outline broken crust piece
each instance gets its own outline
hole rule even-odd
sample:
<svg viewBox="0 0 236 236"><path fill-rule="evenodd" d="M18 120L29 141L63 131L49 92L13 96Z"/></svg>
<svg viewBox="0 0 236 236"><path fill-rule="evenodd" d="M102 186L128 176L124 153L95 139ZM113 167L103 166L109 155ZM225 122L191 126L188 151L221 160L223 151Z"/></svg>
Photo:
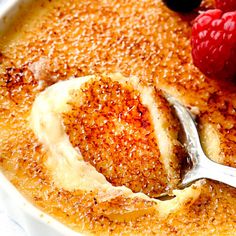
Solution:
<svg viewBox="0 0 236 236"><path fill-rule="evenodd" d="M200 193L200 188L195 186L190 187L184 190L180 190L174 191L176 198L164 202L151 198L141 193L134 193L128 188L124 186L115 187L100 173L90 164L84 161L82 156L78 150L72 146L62 121L62 113L69 112L71 108L68 102L71 98L72 91L79 91L83 84L97 81L102 77L90 76L73 79L64 82L60 82L48 88L37 97L33 105L30 119L31 125L35 133L38 138L48 150L48 158L45 164L50 171L54 182L59 188L63 188L69 191L73 191L77 189L85 191L98 191L97 201L104 206L100 209L103 209L103 213L111 218L120 216L122 220L133 216L137 217L148 212L158 211L158 215L163 217L176 210L193 202L197 198ZM175 140L178 137L172 135L176 133L170 127L165 129L168 121L162 112L164 108L159 105L156 107L149 103L155 104L152 94L156 92L149 88L144 88L138 82L137 78L126 78L119 74L114 74L107 77L113 81L121 83L127 86L132 86L140 92L143 103L149 106L150 112L153 118L156 130L159 130L158 137L160 147L164 148L163 139L160 139L161 135L166 136L168 147L174 149L177 144ZM172 187L178 172L171 173L177 167L172 163L177 161L177 157L174 151L171 157L166 155L172 152L162 152L163 149L159 148L163 158L170 158L163 160L163 164L167 170L169 178L173 180L169 186ZM76 101L80 104L83 104L84 94L80 94L82 98ZM116 202L119 198L119 208L115 210ZM122 198L126 203L122 208L120 204L122 204ZM156 111L157 107L161 110Z"/></svg>
<svg viewBox="0 0 236 236"><path fill-rule="evenodd" d="M125 186L136 192L142 192L152 197L156 197L163 193L172 191L176 186L180 180L180 169L181 149L177 140L178 132L178 122L172 115L170 107L160 91L156 91L150 87L145 87L141 85L137 78L126 78L119 74L113 74L111 75L97 76L87 82L78 89L72 91L69 103L70 109L62 114L66 132L73 146L79 149L85 161L88 162L95 167L97 171L103 174L109 182L116 186Z"/></svg>
<svg viewBox="0 0 236 236"><path fill-rule="evenodd" d="M135 192L142 192L154 197L174 189L180 180L180 158L179 154L180 146L177 140L178 132L177 122L172 115L171 110L167 102L163 97L160 91L156 91L150 87L145 87L140 84L137 78L126 78L119 74L114 74L107 76L91 76L74 79L64 82L60 82L50 87L37 98L32 109L32 125L35 132L41 141L48 146L51 156L48 160L47 167L54 169L59 155L61 160L65 159L65 163L53 170L56 181L66 189L88 188L87 184L82 184L83 180L89 177L92 182L95 178L101 183L107 183L106 179L116 186L126 186ZM108 114L106 123L112 123L114 126L100 126ZM67 169L74 168L70 171L64 171L64 167L68 164L68 160L72 160ZM103 107L106 114L99 114L98 107ZM127 110L137 110L135 114L127 115ZM77 153L76 149L82 151L82 155ZM108 102L113 102L112 106L108 106ZM99 98L98 93L105 95ZM61 119L63 113L64 126ZM60 177L62 171L66 175ZM97 107L91 107L95 102ZM106 178L96 172L102 173ZM123 96L128 96L126 101ZM114 97L108 95L114 93ZM92 166L96 167L95 171Z"/></svg>
<svg viewBox="0 0 236 236"><path fill-rule="evenodd" d="M33 105L30 120L32 129L40 141L48 151L48 157L45 164L50 172L54 183L59 187L69 191L80 190L97 192L96 202L98 202L103 215L113 218L119 219L118 215L120 215L120 220L135 217L152 212L158 212L158 215L164 217L180 208L192 203L199 195L201 190L198 183L184 190L174 190L175 198L164 202L149 197L142 193L134 193L128 188L124 186L115 187L107 181L105 177L94 168L89 162L85 162L79 150L73 146L65 130L66 129L63 123L62 114L67 113L71 110L71 97L76 90L77 104L83 104L86 93L77 93L83 85L95 82L105 78L122 84L126 87L131 87L140 92L140 97L142 101L149 109L155 129L160 150L163 165L170 180L169 186L174 187L175 182L179 177L178 166L173 163L178 163L175 147L179 145L176 140L177 136L176 132L170 124L167 128L168 122L171 122L171 113L165 113L164 101L161 97L161 93L150 88L144 87L140 85L137 78L126 78L119 74L111 74L113 75L99 77L97 76L90 76L72 79L58 83L48 88L37 97ZM156 93L158 98L151 96ZM170 147L169 151L166 147Z"/></svg>
<svg viewBox="0 0 236 236"><path fill-rule="evenodd" d="M151 198L142 193L133 193L130 188L125 187L125 185L116 187L109 183L105 177L94 168L89 162L85 162L78 148L74 147L70 141L70 137L66 132L66 128L67 124L63 124L63 114L70 114L72 101L72 97L76 94L76 101L77 105L83 105L87 94L82 92L81 88L84 88L91 83L108 79L110 81L121 84L126 88L133 89L138 91L143 105L145 105L150 112L160 153L159 157L168 177L168 188L174 188L179 178L179 166L175 146L179 146L177 139L177 129L175 125L171 123L171 113L160 92L148 87L143 87L135 77L130 78L126 78L119 74L113 74L106 76L90 76L71 79L67 81L57 83L48 88L37 97L33 105L30 120L31 126L36 136L48 151L48 157L45 164L50 172L54 183L57 187L72 191L77 190L98 192L96 201L103 205L103 213L110 218L120 218L116 215L121 215L121 220L134 216L137 217L148 212L158 212L158 215L164 217L182 207L192 203L199 195L201 190L197 184L184 190L180 190L174 191L176 198L164 202ZM112 205L117 206L117 198L122 204L122 198L126 203L123 208L119 205L117 211Z"/></svg>

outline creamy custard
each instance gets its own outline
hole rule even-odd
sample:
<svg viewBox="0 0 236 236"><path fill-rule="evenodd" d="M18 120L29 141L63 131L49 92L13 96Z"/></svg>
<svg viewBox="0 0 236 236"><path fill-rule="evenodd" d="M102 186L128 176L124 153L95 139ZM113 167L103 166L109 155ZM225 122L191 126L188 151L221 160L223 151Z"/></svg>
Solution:
<svg viewBox="0 0 236 236"><path fill-rule="evenodd" d="M167 137L162 137L158 143L169 151L168 153L160 148L161 158L166 159L161 165L159 159L154 160L157 167L162 168L163 163L166 172L172 174L168 176L170 180L173 178L172 182L166 184L172 188L176 188L179 181L180 176L178 159L175 155L175 145L180 151L180 147L177 140L178 132L172 128L176 128L170 119L173 118L170 113L164 102L158 109L155 101L156 97L154 91L150 88L141 86L137 78L126 78L119 74L111 74L113 75L94 76L90 76L79 78L72 78L68 81L60 82L51 86L41 93L36 99L33 105L31 115L29 120L32 128L35 134L48 151L48 158L45 164L50 171L54 182L57 187L65 189L69 191L79 190L88 191L99 191L100 195L97 199L103 202L123 195L127 197L144 199L155 203L155 209L159 212L160 216L165 216L174 210L181 208L183 204L192 200L200 193L199 190L200 183L183 191L173 191L177 198L168 201L168 204L154 199L150 199L142 193L137 194L133 193L130 188L124 187L115 187L106 180L104 176L97 171L92 165L85 161L79 149L73 146L69 139L71 130L69 128L67 136L66 129L67 126L78 126L79 118L77 113L77 123L71 123L71 116L70 110L80 112L79 108L75 109L72 105L73 99L80 106L89 101L87 97L89 92L84 91L90 86L95 89L98 88L94 85L98 82L109 81L109 86L116 81L116 87L119 83L130 87L132 84L132 89L137 89L140 93L143 102L150 109L151 117L153 120L156 134L160 133ZM158 172L158 177L154 186L151 187L154 189L162 185L162 179L165 178L165 173ZM125 173L121 170L117 170L118 174L122 174L128 178L131 172ZM159 195L163 193L168 193L168 189L164 189L164 192L157 192ZM63 123L63 114L67 120L68 124ZM126 164L132 163L132 159L121 163ZM142 183L143 179L138 179L136 184ZM110 91L106 91L108 92L103 95L108 96ZM117 151L122 155L122 149ZM106 192L105 199L102 192ZM118 91L113 89L111 90L116 93ZM135 192L143 191L142 188ZM107 97L106 102L111 101ZM122 181L119 185L125 185ZM83 128L80 125L77 129ZM91 99L97 99L95 96ZM88 152L89 156L93 154ZM143 163L147 164L147 160Z"/></svg>
<svg viewBox="0 0 236 236"><path fill-rule="evenodd" d="M181 150L180 145L177 140L178 132L178 128L174 123L174 119L166 101L156 92L150 87L145 87L141 86L136 78L126 78L119 74L115 74L108 76L104 76L102 80L95 76L90 76L81 78L73 79L53 85L39 95L33 105L30 121L33 129L39 139L49 150L49 157L46 165L52 170L55 181L59 183L59 186L71 190L76 189L91 190L112 187L106 181L104 177L96 171L84 160L88 161L95 166L98 171L104 174L95 163L101 161L100 168L107 169L106 165L111 161L116 163L111 167L116 170L104 176L114 185L119 186L125 185L136 192L141 192L159 195L169 191L176 187L180 180L180 174ZM85 128L80 122L82 118L84 122L92 122L94 126L99 125L98 129L102 129L103 122L97 113L94 113L98 106L104 106L105 112L105 116L109 115L106 121L112 123L115 117L124 121L118 123L120 127L113 132L116 134L122 132L120 125L125 122L123 111L126 111L125 105L121 103L118 104L118 111L112 113L112 109L116 108L114 104L110 107L105 105L96 97L95 92L97 92L105 97L104 103L114 102L118 94L116 89L111 84L115 83L115 87L122 85L131 89L130 91L139 91L140 95L134 93L136 97L134 101L138 102L138 96L141 97L143 104L146 104L147 108L143 107L150 116L152 120L148 121L143 118L139 118L139 122L147 122L142 132L138 134L141 124L136 122L138 118L134 114L129 116L129 122L124 129L129 132L137 132L132 136L126 140L124 144L118 142L122 138L118 136L116 140L112 139L112 126L108 127L107 134L103 135L108 138L108 145L121 146L115 151L118 155L114 157L115 153L103 151L101 146L105 145L105 141L100 142L96 135L96 130L87 126L88 132L93 132L84 136L89 135L95 138L92 145L101 145L95 147L91 146L89 138L83 143L81 130ZM146 154L145 148L150 151L149 144L144 143L150 140L156 143L153 150ZM129 157L133 150L128 150L129 144L134 149L136 144L141 144L141 147L136 146L139 152ZM123 178L117 185L111 180L119 174ZM153 122L154 130L148 131L148 122ZM106 86L107 90L110 84L111 90L106 91L100 90L101 86ZM90 87L95 90L92 95L87 91ZM122 99L127 99L127 95L121 94ZM132 103L131 96L125 102ZM103 153L94 154L100 148ZM110 92L114 92L114 97L109 97ZM148 134L147 141L141 143L146 137L144 136ZM107 159L103 160L103 155L108 155ZM94 105L97 106L91 110L88 108ZM159 107L156 102L159 95ZM80 109L85 103L90 105L86 106ZM133 169L139 172L132 174ZM120 168L120 165L124 165L125 169ZM90 120L84 120L86 115ZM91 114L95 114L95 121ZM140 138L140 141L135 140L136 137ZM179 149L179 158L176 153ZM139 109L141 109L141 103L139 103ZM66 129L70 139L66 135ZM131 104L134 109L138 108ZM134 161L138 162L135 167ZM62 118L64 112L64 123ZM81 148L82 147L82 156L80 152ZM133 129L128 130L129 126ZM85 151L82 145L85 145ZM132 128L132 125L137 126Z"/></svg>

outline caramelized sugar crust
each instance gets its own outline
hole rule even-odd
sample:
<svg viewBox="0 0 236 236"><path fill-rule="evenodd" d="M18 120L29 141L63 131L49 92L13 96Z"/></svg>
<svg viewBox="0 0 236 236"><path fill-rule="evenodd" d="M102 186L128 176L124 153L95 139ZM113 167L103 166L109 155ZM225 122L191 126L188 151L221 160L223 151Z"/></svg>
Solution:
<svg viewBox="0 0 236 236"><path fill-rule="evenodd" d="M112 81L109 77L103 76L97 81L88 82L82 87L83 96L81 105L81 94L75 91L70 103L70 112L64 113L64 123L66 127L66 131L73 146L79 148L84 160L89 162L115 186L125 185L135 192L142 192L153 197L160 195L161 193L169 191L169 185L166 170L161 159L161 155L159 149L150 112L146 106L142 104L140 92L133 89L131 85L125 86L118 82ZM162 108L159 112L164 112L168 118L171 112L167 102L159 99ZM176 168L176 178L178 183L180 174L179 169ZM156 91L154 96L161 97L162 95ZM180 160L176 160L179 162L172 164L179 167ZM174 122L169 122L169 129L172 129L171 124ZM178 134L178 131L176 131L175 138Z"/></svg>
<svg viewBox="0 0 236 236"><path fill-rule="evenodd" d="M169 10L159 1L148 0L144 1L129 0L109 1L69 1L43 2L37 10L41 12L40 21L32 25L26 21L18 34L2 40L0 60L0 127L1 153L0 162L1 168L15 186L39 207L71 227L80 231L84 230L93 233L100 233L107 232L117 234L122 233L126 234L137 233L141 234L198 235L202 233L235 235L236 213L236 190L225 185L209 181L204 184L199 199L192 204L187 205L181 212L174 212L165 219L160 218L158 213L153 210L153 203L145 200L137 199L127 199L119 197L106 202L97 201L98 193L87 193L79 191L69 192L58 188L51 183L50 175L44 165L44 161L47 157L46 152L30 130L27 118L36 95L44 88L60 79L65 79L72 75L79 76L98 73L119 71L126 76L135 75L142 79L143 83L154 84L176 96L186 105L199 107L200 112L199 119L201 123L210 123L216 128L220 141L221 152L224 163L235 167L235 152L236 148L235 135L236 126L235 103L236 89L234 84L227 85L205 78L193 65L191 60L189 39L191 22L191 16L183 17ZM131 217L130 213L134 209L140 213ZM31 14L37 16L36 9L32 7ZM210 0L202 6L211 6ZM120 214L128 216L121 218L115 217ZM49 11L43 11L47 6Z"/></svg>

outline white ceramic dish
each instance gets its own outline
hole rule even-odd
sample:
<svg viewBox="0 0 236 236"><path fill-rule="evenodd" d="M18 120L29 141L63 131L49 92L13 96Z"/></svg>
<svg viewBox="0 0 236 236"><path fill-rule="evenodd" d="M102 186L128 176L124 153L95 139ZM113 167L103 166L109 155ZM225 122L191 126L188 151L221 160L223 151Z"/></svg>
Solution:
<svg viewBox="0 0 236 236"><path fill-rule="evenodd" d="M75 232L35 207L20 194L18 190L14 187L2 173L0 173L0 184L1 182L0 191L0 201L3 202L10 217L22 226L26 232L28 236L55 236L53 235L62 236L81 236L81 234ZM0 33L6 30L15 14L23 7L28 5L29 0L0 0Z"/></svg>

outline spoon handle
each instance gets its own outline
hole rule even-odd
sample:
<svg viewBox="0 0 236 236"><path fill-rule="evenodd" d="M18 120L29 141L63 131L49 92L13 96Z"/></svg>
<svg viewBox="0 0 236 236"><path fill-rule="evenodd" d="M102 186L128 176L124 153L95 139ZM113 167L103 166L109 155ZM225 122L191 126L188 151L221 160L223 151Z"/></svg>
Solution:
<svg viewBox="0 0 236 236"><path fill-rule="evenodd" d="M204 153L202 149L197 129L193 119L190 112L181 104L174 98L169 95L165 96L169 102L173 105L180 121L183 127L185 133L186 139L184 142L184 146L185 146L187 150L193 165L193 168L184 174L183 178L180 184L180 187L184 187L199 179L205 178L218 181L229 185L236 188L236 168L231 167L219 164L209 159Z"/></svg>
<svg viewBox="0 0 236 236"><path fill-rule="evenodd" d="M216 180L220 182L224 183L233 187L236 187L236 168L231 167L219 164L208 159L204 158L203 161L204 159L203 163L199 164L201 165L201 168L198 168L202 170L201 172L203 176L201 176L209 179Z"/></svg>

